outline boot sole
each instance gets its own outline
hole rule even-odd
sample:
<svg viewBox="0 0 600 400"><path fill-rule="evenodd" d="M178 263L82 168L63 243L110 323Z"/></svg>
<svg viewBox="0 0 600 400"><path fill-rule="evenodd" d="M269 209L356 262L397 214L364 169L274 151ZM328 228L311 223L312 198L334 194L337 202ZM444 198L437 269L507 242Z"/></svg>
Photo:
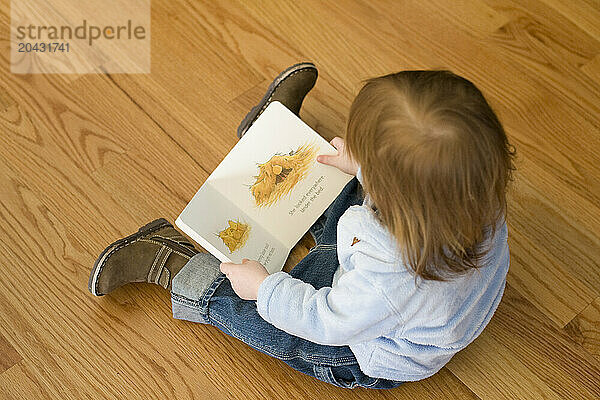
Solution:
<svg viewBox="0 0 600 400"><path fill-rule="evenodd" d="M143 226L136 232L124 238L117 240L106 248L100 255L95 262L88 282L88 290L95 296L102 296L105 294L98 294L96 286L98 277L102 270L102 267L107 257L111 254L113 250L148 234L167 226L173 226L166 219L160 218L149 223Z"/></svg>
<svg viewBox="0 0 600 400"><path fill-rule="evenodd" d="M303 62L291 66L279 74L269 86L266 93L256 106L252 108L250 112L246 115L238 127L237 134L238 138L241 138L269 104L272 97L279 86L283 81L294 74L304 70L310 69L315 71L315 73L318 77L318 72L315 65L310 62Z"/></svg>

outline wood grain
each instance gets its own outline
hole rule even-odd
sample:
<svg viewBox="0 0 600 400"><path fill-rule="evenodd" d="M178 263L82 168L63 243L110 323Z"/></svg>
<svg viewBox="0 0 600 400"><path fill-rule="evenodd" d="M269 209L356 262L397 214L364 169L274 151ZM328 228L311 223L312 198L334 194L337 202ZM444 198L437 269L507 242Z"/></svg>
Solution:
<svg viewBox="0 0 600 400"><path fill-rule="evenodd" d="M27 398L44 399L55 398L58 394L54 391L52 385L47 385L39 380L30 369L30 363L25 361L18 364L14 367L0 375L0 381L2 384L0 387L0 394L3 399L12 400ZM28 397L22 397L24 393Z"/></svg>
<svg viewBox="0 0 600 400"><path fill-rule="evenodd" d="M517 359L514 354L509 351L490 336L488 332L484 332L465 350L457 354L448 365L449 370L455 375L481 398L506 399L559 399L560 397L547 386L544 382ZM487 372L494 371L493 375Z"/></svg>
<svg viewBox="0 0 600 400"><path fill-rule="evenodd" d="M600 51L600 41L593 37L555 10L547 7L538 0L515 1L511 0L486 0L487 4L495 10L510 16L510 21L492 34L488 40L497 47L499 55L519 59L519 65L537 76L542 77L545 83L560 90L563 94L576 101L585 103L584 109L598 110L599 106L591 101L599 89L597 84L590 80L577 69L591 61ZM570 79L565 79L563 74L569 74Z"/></svg>
<svg viewBox="0 0 600 400"><path fill-rule="evenodd" d="M600 54L595 56L592 60L585 64L581 66L581 70L596 83L597 86L600 86Z"/></svg>
<svg viewBox="0 0 600 400"><path fill-rule="evenodd" d="M22 360L21 356L7 340L0 333L0 374L4 372Z"/></svg>
<svg viewBox="0 0 600 400"><path fill-rule="evenodd" d="M481 398L535 398L590 399L600 397L600 364L583 348L563 332L555 329L551 321L532 304L521 296L517 290L508 285L501 304L484 333L465 349L452 359L447 368L454 374ZM490 380L488 371L494 371L500 375ZM515 381L505 385L510 379Z"/></svg>
<svg viewBox="0 0 600 400"><path fill-rule="evenodd" d="M583 346L587 351L600 361L600 297L591 303L565 327L565 331L577 342Z"/></svg>
<svg viewBox="0 0 600 400"><path fill-rule="evenodd" d="M0 275L0 397L9 399L94 398L262 399L266 398L399 399L600 398L600 366L598 340L600 281L600 154L600 42L597 1L562 2L558 0L364 1L318 2L222 0L218 2L154 1L152 5L152 74L18 75L9 74L9 0L0 2L0 167ZM447 68L475 82L492 105L518 152L516 180L510 188L508 221L511 264L505 296L485 332L433 377L385 391L339 389L314 380L208 326L172 319L168 293L151 284L127 285L100 299L87 293L88 272L102 248L154 218L164 217L172 221L236 142L236 126L261 97L274 76L289 65L307 60L316 62L320 78L302 106L301 117L327 140L344 134L349 106L365 78L404 69ZM307 233L292 251L284 270L289 271L315 243Z"/></svg>
<svg viewBox="0 0 600 400"><path fill-rule="evenodd" d="M600 28L598 22L600 19L600 6L596 0L578 0L570 2L568 5L558 0L542 0L548 5L558 11L591 35L598 40L600 40Z"/></svg>
<svg viewBox="0 0 600 400"><path fill-rule="evenodd" d="M503 299L498 309L486 330L497 342L501 344L523 364L562 398L568 398L575 399L600 397L600 365L587 350L573 340L561 330L557 330L551 320L533 304L527 300L511 285L507 285Z"/></svg>

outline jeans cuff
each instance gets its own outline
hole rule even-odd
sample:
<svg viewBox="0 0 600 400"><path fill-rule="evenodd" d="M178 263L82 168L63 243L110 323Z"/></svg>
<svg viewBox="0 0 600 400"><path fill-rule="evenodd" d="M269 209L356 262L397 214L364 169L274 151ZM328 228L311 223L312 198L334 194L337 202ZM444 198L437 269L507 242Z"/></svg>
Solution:
<svg viewBox="0 0 600 400"><path fill-rule="evenodd" d="M186 264L172 280L171 298L172 302L173 317L177 319L183 319L195 322L204 323L208 323L208 308L209 300L226 276L219 271L220 261L209 253L198 253L187 262Z"/></svg>

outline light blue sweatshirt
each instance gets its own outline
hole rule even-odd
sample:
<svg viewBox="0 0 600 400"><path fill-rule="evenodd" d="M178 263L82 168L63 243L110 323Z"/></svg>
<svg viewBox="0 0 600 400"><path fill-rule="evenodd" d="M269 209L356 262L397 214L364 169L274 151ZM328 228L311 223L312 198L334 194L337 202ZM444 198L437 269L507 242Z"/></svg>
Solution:
<svg viewBox="0 0 600 400"><path fill-rule="evenodd" d="M337 249L339 264L332 286L318 289L283 272L277 272L267 277L259 287L257 302L258 312L266 321L289 333L320 344L333 345L348 345L353 352L362 371L369 376L401 381L415 381L429 377L438 371L458 352L474 340L488 323L499 303L504 290L509 263L506 222L503 218L498 225L493 241L486 240L493 245L481 268L451 281L444 282L419 280L416 286L414 276L404 265L395 240L377 220L368 195L362 205L350 206L338 221L337 232ZM363 184L360 168L356 177ZM361 240L352 247L354 236Z"/></svg>

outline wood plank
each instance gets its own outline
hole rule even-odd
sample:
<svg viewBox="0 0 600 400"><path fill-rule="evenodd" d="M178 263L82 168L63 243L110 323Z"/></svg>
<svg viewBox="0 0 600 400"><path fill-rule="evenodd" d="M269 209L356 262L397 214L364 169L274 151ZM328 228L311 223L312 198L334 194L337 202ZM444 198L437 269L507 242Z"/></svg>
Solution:
<svg viewBox="0 0 600 400"><path fill-rule="evenodd" d="M4 336L0 333L0 374L4 373L7 370L22 360L21 356Z"/></svg>
<svg viewBox="0 0 600 400"><path fill-rule="evenodd" d="M598 360L600 361L600 296L595 301L591 303L579 314L565 326L565 331L578 343L582 346L592 355Z"/></svg>
<svg viewBox="0 0 600 400"><path fill-rule="evenodd" d="M45 399L54 398L59 395L52 390L52 385L47 385L39 380L34 371L32 371L29 362L22 361L8 371L0 375L0 397L7 400L28 399Z"/></svg>
<svg viewBox="0 0 600 400"><path fill-rule="evenodd" d="M487 4L494 9L510 17L510 21L484 40L496 49L498 55L517 61L521 68L528 71L528 75L533 76L562 95L570 98L575 104L591 113L600 114L600 106L597 101L600 86L580 71L580 67L590 62L600 51L600 42L583 31L559 13L536 0L517 1L513 0L486 0Z"/></svg>
<svg viewBox="0 0 600 400"><path fill-rule="evenodd" d="M199 94L203 101L196 101L190 104L186 102L172 89L172 85L162 86L157 83L153 75L134 75L118 74L108 76L112 86L128 99L142 113L148 116L161 134L166 136L188 155L187 165L195 164L207 172L212 171L237 141L233 120L225 123L222 115L228 115L222 112L215 113L213 108L223 107L222 101L214 98L211 93ZM129 148L135 150L148 148L148 141L147 134L138 133L125 136L127 140L133 139L136 143ZM91 78L77 90L87 92L97 85L95 76ZM89 98L94 102L96 107L108 113L113 112L109 104ZM162 138L154 141L156 157L161 157L159 152L162 145ZM210 110L205 109L210 104Z"/></svg>
<svg viewBox="0 0 600 400"><path fill-rule="evenodd" d="M201 16L196 11L196 3L188 2L161 1L153 4L152 45L152 76L156 79L158 84L169 84L171 94L178 93L184 102L192 100L199 103L187 103L197 105L204 105L201 97L209 91L224 102L231 100L249 88L261 82L262 78L245 60L232 54L222 39L205 28Z"/></svg>
<svg viewBox="0 0 600 400"><path fill-rule="evenodd" d="M80 171L88 173L103 165L115 156L126 151L127 147L114 134L116 126L110 123L113 119L102 119L90 109L81 104L81 99L77 99L74 92L67 87L62 86L59 81L46 75L19 76L2 74L0 81L4 89L0 95L1 110L0 115L0 122L6 134L33 152L37 152L45 147L51 148L53 157L62 157ZM38 96L38 91L45 94Z"/></svg>
<svg viewBox="0 0 600 400"><path fill-rule="evenodd" d="M120 206L128 211L141 225L162 216L173 222L204 181L208 175L204 170L194 163L176 146L163 146L161 157L154 157L148 150L143 148L127 153L114 162L103 167L92 174L94 179L107 193L112 193L112 197ZM127 191L120 190L123 187L130 187Z"/></svg>
<svg viewBox="0 0 600 400"><path fill-rule="evenodd" d="M0 79L4 89L1 96L7 106L0 110L0 125L3 130L3 144L0 148L0 154L7 167L26 179L30 188L38 193L42 193L45 204L82 239L84 246L94 247L97 240L120 231L113 221L106 220L90 221L90 216L103 214L106 210L110 210L114 218L125 224L132 219L90 178L90 173L125 151L135 141L126 142L126 138L137 137L132 133L145 128L150 132L152 128L146 123L150 120L132 112L128 115L118 108L124 105L117 93L103 90L106 86L98 84L84 95L74 91L72 86L64 86L51 75L28 75L22 76L1 74ZM109 110L107 114L96 114L95 104L85 100L95 98ZM138 120L133 124L130 118L133 114ZM64 212L65 204L69 204L69 213ZM111 116L104 119L97 117L100 115Z"/></svg>
<svg viewBox="0 0 600 400"><path fill-rule="evenodd" d="M581 66L581 70L597 84L595 85L600 85L600 53L588 63Z"/></svg>
<svg viewBox="0 0 600 400"><path fill-rule="evenodd" d="M504 399L557 399L561 398L515 357L513 353L508 351L505 347L484 331L468 348L460 352L447 364L447 368L472 390L479 398Z"/></svg>
<svg viewBox="0 0 600 400"><path fill-rule="evenodd" d="M13 163L9 167L7 163L3 163L7 171L19 171L14 177L23 177L19 174L36 176L32 179L28 179L28 184L35 188L33 196L44 199L44 205L49 210L53 210L55 217L69 223L73 230L69 232L69 236L77 235L85 244L95 245L95 238L104 236L108 232L117 232L122 228L115 228L115 221L101 220L96 221L92 224L83 225L79 221L87 221L90 215L100 215L105 210L109 210L113 216L124 224L131 220L129 216L105 193L94 183L90 181L89 176L74 168L68 172L69 165L68 161L59 157L53 161L62 166L61 168L39 156L34 151L30 153L23 151L18 154L9 154L8 147L4 147L1 159L10 158ZM4 138L8 146L18 147L20 141ZM41 153L49 153L53 150L48 145ZM69 214L65 214L63 210L68 203ZM15 183L15 188L19 187L21 183Z"/></svg>
<svg viewBox="0 0 600 400"><path fill-rule="evenodd" d="M552 321L527 300L511 285L507 285L502 301L486 330L490 336L500 343L524 365L562 398L579 399L600 397L600 364L582 347L560 329L556 328Z"/></svg>
<svg viewBox="0 0 600 400"><path fill-rule="evenodd" d="M546 4L555 9L565 16L582 29L589 33L593 37L600 41L600 24L597 22L600 21L600 4L595 0L574 0L567 3L557 0L543 0Z"/></svg>
<svg viewBox="0 0 600 400"><path fill-rule="evenodd" d="M491 321L480 336L464 350L458 353L447 366L453 373L481 398L555 398L568 399L597 398L600 394L600 364L581 347L555 326L543 313L539 311L517 291L507 284L502 301ZM488 382L490 372L496 377Z"/></svg>
<svg viewBox="0 0 600 400"><path fill-rule="evenodd" d="M508 224L509 228L509 245L511 249L511 263L508 276L509 283L555 322L556 327L561 328L567 323L595 298L600 288L597 266L600 259L596 250L599 246L598 239L592 232L580 231L581 226L565 218L561 209L555 208L557 203L546 200L533 183L522 179L516 181L510 191ZM553 225L543 224L539 221L553 221ZM527 231L527 235L522 234Z"/></svg>
<svg viewBox="0 0 600 400"><path fill-rule="evenodd" d="M482 38L495 31L509 22L509 19L503 10L497 10L489 6L484 2L476 0L464 0L454 1L450 3L443 0L435 0L418 4L425 10L429 10L433 14L441 16L446 24L463 31L471 36Z"/></svg>
<svg viewBox="0 0 600 400"><path fill-rule="evenodd" d="M219 50L235 60L240 64L240 68L248 69L265 78L271 77L279 73L283 68L298 62L302 55L286 40L286 36L279 36L267 27L266 21L252 19L231 1L217 2L200 2L190 3L180 0L176 0L168 3L169 12L185 21L184 25L194 36L195 41L209 36L208 47L218 46ZM250 82L242 76L236 76L229 82L236 87L239 95L239 90ZM163 4L161 8L166 8L167 4ZM275 6L274 1L268 6ZM229 68L229 64L222 66Z"/></svg>
<svg viewBox="0 0 600 400"><path fill-rule="evenodd" d="M128 75L120 74L110 76L113 85L142 113L146 114L151 120L157 131L166 136L178 146L186 155L186 165L196 164L208 173L212 171L235 144L238 140L235 131L239 120L234 119L229 113L226 103L211 93L194 93L200 98L187 102L173 90L173 84L162 85L149 75ZM138 134L128 136L136 142L131 148L135 150L143 149L149 145L147 136ZM165 158L164 154L160 155L162 139L158 138L152 141L157 158ZM105 103L101 101L97 106L110 112ZM93 79L85 84L86 89L96 84ZM188 86L182 81L181 86Z"/></svg>
<svg viewBox="0 0 600 400"><path fill-rule="evenodd" d="M244 10L253 20L260 21L278 36L285 37L288 46L295 49L310 60L318 60L318 67L329 74L332 82L343 90L354 94L360 81L381 74L396 71L410 65L424 65L411 55L414 44L409 40L399 36L393 38L393 44L389 43L385 35L390 28L390 24L381 14L370 7L358 2L329 3L305 2L298 3L278 2L266 9L258 4L236 1L235 6ZM315 18L314 10L318 10L319 18ZM377 26L377 35L374 34L373 26Z"/></svg>
<svg viewBox="0 0 600 400"><path fill-rule="evenodd" d="M123 209L93 181L90 173L108 163L129 148L135 149L142 148L147 157L166 167L161 172L173 182L189 182L186 186L172 185L176 190L194 187L196 182L187 174L185 169L199 166L163 132L160 127L106 76L82 77L67 87L58 85L51 76L32 75L31 79L12 76L4 80L7 89L3 95L3 99L10 99L10 105L0 115L0 122L6 133L0 153L11 167L24 175L30 175L29 184L38 192L47 193L46 200L50 208L82 237L83 244L93 252L99 251L97 243L106 243L109 237L119 236L141 224L124 215ZM61 122L65 115L78 115L83 122L89 112L110 116L106 121L104 130L88 124L84 129L76 124L70 125ZM107 153L101 142L94 138L103 136L103 132L109 132L110 141L119 144L119 152L111 152L111 159L101 155ZM90 143L86 146L66 148L59 136L54 137L50 132L57 131L62 128L68 136L68 143ZM100 215L108 209L115 219L99 221L86 225L89 215ZM188 160L174 166L163 151L167 147L175 150L174 160ZM70 199L71 215L63 215L64 199ZM130 226L115 227L115 221L131 222ZM102 160L87 166L78 160ZM13 153L12 148L24 149L23 154ZM202 146L204 154L212 154L206 146ZM34 96L37 91L43 92L45 96ZM76 93L81 93L76 102Z"/></svg>

